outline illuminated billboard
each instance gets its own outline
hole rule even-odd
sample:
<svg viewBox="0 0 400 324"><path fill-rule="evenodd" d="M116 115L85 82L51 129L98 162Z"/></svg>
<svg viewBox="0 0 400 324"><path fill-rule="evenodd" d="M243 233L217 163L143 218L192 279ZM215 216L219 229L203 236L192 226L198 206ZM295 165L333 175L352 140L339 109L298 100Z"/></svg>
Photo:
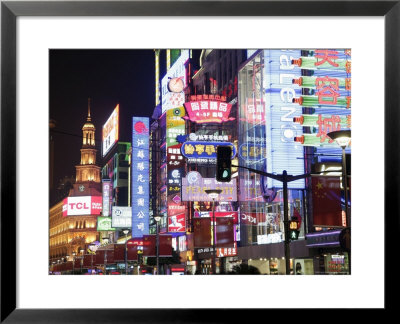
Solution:
<svg viewBox="0 0 400 324"><path fill-rule="evenodd" d="M102 180L102 189L103 197L102 202L103 200L103 204L102 209L103 207L102 215L105 216L109 216L110 214L111 198L112 200L111 193L112 189L111 180L109 180L105 179L107 180Z"/></svg>
<svg viewBox="0 0 400 324"><path fill-rule="evenodd" d="M229 182L219 182L214 178L202 178L199 172L195 171L190 171L186 177L182 178L182 201L213 201L205 191L205 190L210 189L219 189L223 190L216 200L217 201L225 201L223 202L237 201L237 194L236 179L233 179Z"/></svg>
<svg viewBox="0 0 400 324"><path fill-rule="evenodd" d="M145 117L132 117L132 158L131 162L132 168L131 176L132 186L131 194L132 210L132 237L140 237L149 234L149 118Z"/></svg>
<svg viewBox="0 0 400 324"><path fill-rule="evenodd" d="M102 156L104 157L118 140L119 138L119 104L118 104L113 111L111 115L103 126L102 131Z"/></svg>
<svg viewBox="0 0 400 324"><path fill-rule="evenodd" d="M164 113L167 109L182 106L185 100L185 95L183 91L177 92L170 92L168 88L168 84L171 79L178 78L183 81L183 89L187 85L185 64L189 58L190 54L190 50L181 50L181 55L170 68L162 79L161 83L162 95L162 113Z"/></svg>
<svg viewBox="0 0 400 324"><path fill-rule="evenodd" d="M115 231L115 228L112 227L112 222L111 217L107 217L99 216L97 219L97 231Z"/></svg>
<svg viewBox="0 0 400 324"><path fill-rule="evenodd" d="M293 100L301 96L301 88L296 84L291 81L301 75L301 70L292 64L292 58L299 57L302 51L298 50L264 50L264 83L266 87L264 90L265 95L264 99L266 111L266 126L267 172L281 175L284 169L288 174L295 175L304 174L304 150L302 145L294 140L295 138L303 135L303 128L292 120L302 114L302 107ZM287 183L289 189L303 189L305 184L304 179L302 179ZM282 188L282 182L275 180L271 178L267 178L267 182L268 188Z"/></svg>
<svg viewBox="0 0 400 324"><path fill-rule="evenodd" d="M183 118L199 124L204 123L221 123L229 121L236 119L229 116L232 106L231 104L225 102L213 100L207 100L203 99L198 101L193 101L185 103L184 105L188 114L188 116L183 117Z"/></svg>
<svg viewBox="0 0 400 324"><path fill-rule="evenodd" d="M68 197L63 200L63 217L67 216L84 215L100 215L102 211L102 196L78 196L76 197Z"/></svg>
<svg viewBox="0 0 400 324"><path fill-rule="evenodd" d="M181 213L176 215L168 216L168 232L186 232L185 219L185 213Z"/></svg>
<svg viewBox="0 0 400 324"><path fill-rule="evenodd" d="M216 160L217 156L216 152L218 146L231 146L232 150L232 154L231 158L233 159L236 155L236 148L233 143L227 142L200 142L188 141L184 142L181 148L182 153L186 158L205 159L212 159Z"/></svg>
<svg viewBox="0 0 400 324"><path fill-rule="evenodd" d="M132 226L132 208L128 207L112 206L112 227L117 228L131 228Z"/></svg>

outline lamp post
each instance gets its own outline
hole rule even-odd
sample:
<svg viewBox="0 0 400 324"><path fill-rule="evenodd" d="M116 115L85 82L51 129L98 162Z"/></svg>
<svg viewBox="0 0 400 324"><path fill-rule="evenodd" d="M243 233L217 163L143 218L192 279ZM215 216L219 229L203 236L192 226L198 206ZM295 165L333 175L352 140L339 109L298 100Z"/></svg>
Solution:
<svg viewBox="0 0 400 324"><path fill-rule="evenodd" d="M124 229L123 232L125 235L125 248L124 252L125 266L125 274L127 275L128 268L127 267L127 235L129 232L129 230L128 229Z"/></svg>
<svg viewBox="0 0 400 324"><path fill-rule="evenodd" d="M351 138L351 130L339 130L341 131L336 131L328 133L327 136L336 142L342 149L342 185L344 189L345 207L345 211L346 227L349 228L351 224L350 210L348 206L348 195L347 174L346 159L345 148L350 144ZM349 263L349 274L351 274L351 250L348 251Z"/></svg>
<svg viewBox="0 0 400 324"><path fill-rule="evenodd" d="M107 247L105 247L104 262L104 273L106 276L107 272L106 268L107 262ZM109 239L108 237L104 237L103 239L103 243L104 241L107 246Z"/></svg>
<svg viewBox="0 0 400 324"><path fill-rule="evenodd" d="M161 220L161 216L159 215L155 216L154 217L154 218L156 222L156 274L159 275L159 223Z"/></svg>
<svg viewBox="0 0 400 324"><path fill-rule="evenodd" d="M94 243L90 243L89 248L91 252L91 273L93 273L93 255L95 251L95 245Z"/></svg>
<svg viewBox="0 0 400 324"><path fill-rule="evenodd" d="M348 194L347 177L346 158L345 149L349 144L351 140L351 130L339 130L341 131L336 131L328 133L327 136L336 141L336 142L342 149L342 185L344 189L345 207L346 227L350 227L350 218L348 204Z"/></svg>
<svg viewBox="0 0 400 324"><path fill-rule="evenodd" d="M212 270L213 274L216 274L216 241L215 222L215 200L218 198L219 194L223 191L220 189L208 189L204 191L209 195L209 196L212 200L212 208L213 218L212 216L213 222L213 232L212 245L213 249L212 260Z"/></svg>
<svg viewBox="0 0 400 324"><path fill-rule="evenodd" d="M80 249L81 256L80 257L80 272L82 275L83 268L82 270L83 266L83 260L84 256L83 252L84 254L84 249Z"/></svg>
<svg viewBox="0 0 400 324"><path fill-rule="evenodd" d="M75 258L76 252L72 252L73 260L73 265L72 263L73 267L73 276L75 273L74 274L75 266L74 268L75 263Z"/></svg>

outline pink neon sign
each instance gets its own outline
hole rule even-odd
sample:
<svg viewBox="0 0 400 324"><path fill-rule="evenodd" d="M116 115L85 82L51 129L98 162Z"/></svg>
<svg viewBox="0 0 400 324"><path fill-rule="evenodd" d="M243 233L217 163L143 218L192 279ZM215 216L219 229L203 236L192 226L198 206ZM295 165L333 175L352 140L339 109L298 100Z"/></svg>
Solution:
<svg viewBox="0 0 400 324"><path fill-rule="evenodd" d="M218 101L212 100L201 100L199 101L194 101L188 102L184 104L188 115L181 118L190 120L197 123L220 123L233 120L236 118L230 117L229 116L232 106L232 105L225 102Z"/></svg>

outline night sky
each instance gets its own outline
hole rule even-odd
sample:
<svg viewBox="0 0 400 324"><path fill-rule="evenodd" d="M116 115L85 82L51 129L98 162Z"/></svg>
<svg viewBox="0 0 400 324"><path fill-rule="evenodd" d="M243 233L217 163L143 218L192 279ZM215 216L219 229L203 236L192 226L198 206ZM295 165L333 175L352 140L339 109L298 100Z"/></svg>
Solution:
<svg viewBox="0 0 400 324"><path fill-rule="evenodd" d="M98 158L97 165L102 166L101 153L101 145L102 127L117 104L120 104L120 141L130 141L131 121L131 116L138 116L151 117L155 104L154 50L50 50L50 110L49 119L56 120L56 127L52 133L55 145L55 161L54 178L55 186L65 176L75 176L75 165L80 164L80 149L82 145L82 126L86 121L88 109L88 98L91 98L91 112L92 122L96 128L96 144L98 151ZM165 74L164 61L165 51L161 51L161 75Z"/></svg>

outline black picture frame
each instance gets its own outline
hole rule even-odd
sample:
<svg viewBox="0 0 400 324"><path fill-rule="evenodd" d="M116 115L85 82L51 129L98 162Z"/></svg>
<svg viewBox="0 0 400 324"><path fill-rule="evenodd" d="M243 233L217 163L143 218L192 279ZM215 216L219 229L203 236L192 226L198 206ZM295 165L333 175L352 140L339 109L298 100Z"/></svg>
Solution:
<svg viewBox="0 0 400 324"><path fill-rule="evenodd" d="M180 323L203 322L224 322L231 319L238 319L242 309L214 309L211 317L208 309L169 309L101 309L16 309L16 288L16 200L16 163L17 159L16 152L16 43L17 39L16 20L19 16L249 16L383 16L385 20L385 106L384 110L385 130L385 177L384 181L385 239L385 310L391 309L393 305L396 280L394 259L389 259L392 254L392 240L398 236L399 224L399 151L399 133L400 83L399 79L400 35L400 1L262 1L92 1L1 1L1 235L1 284L1 323L116 323L169 322ZM258 309L253 312L266 315L266 310ZM383 190L383 188L374 188L374 190Z"/></svg>

